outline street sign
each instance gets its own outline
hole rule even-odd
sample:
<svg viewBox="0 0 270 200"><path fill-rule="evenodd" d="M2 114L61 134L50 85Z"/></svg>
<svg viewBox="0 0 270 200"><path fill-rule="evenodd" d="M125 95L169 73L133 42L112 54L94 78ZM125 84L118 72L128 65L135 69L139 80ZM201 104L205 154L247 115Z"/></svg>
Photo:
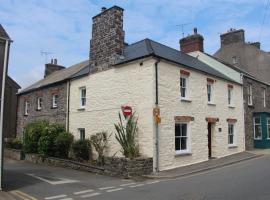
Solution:
<svg viewBox="0 0 270 200"><path fill-rule="evenodd" d="M126 118L132 115L132 110L131 106L126 106L128 105L120 107L122 108L122 110L123 114L125 118Z"/></svg>

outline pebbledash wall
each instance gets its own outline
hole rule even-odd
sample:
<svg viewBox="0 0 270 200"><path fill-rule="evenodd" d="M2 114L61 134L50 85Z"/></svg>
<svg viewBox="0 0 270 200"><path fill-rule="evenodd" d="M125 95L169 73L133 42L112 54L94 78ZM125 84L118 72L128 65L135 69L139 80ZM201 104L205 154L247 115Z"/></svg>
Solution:
<svg viewBox="0 0 270 200"><path fill-rule="evenodd" d="M160 170L164 170L200 162L208 160L208 155L207 124L206 117L212 117L219 118L219 121L213 126L212 149L214 157L221 157L243 151L244 147L243 109L242 96L242 86L238 84L234 84L217 78L212 77L196 71L185 69L190 72L189 83L189 90L190 102L182 102L180 99L180 67L173 64L161 61L158 65L159 75L159 95L161 115L159 146L160 153L159 158ZM155 133L152 109L155 107L155 76L154 67L155 59L147 59L140 66L141 60L92 74L86 77L72 81L70 88L71 93L70 98L70 108L69 127L75 138L79 138L79 128L85 128L87 138L99 131L106 130L112 134L110 144L107 155L113 155L118 152L117 156L121 156L119 151L120 147L114 137L115 130L114 123L118 122L118 113L122 105L130 105L136 112L139 118L138 124L139 128L139 141L140 151L143 156L153 157L155 162ZM189 123L191 149L189 154L181 155L176 155L175 150L175 116L190 116L195 119ZM216 105L208 105L206 93L207 77L217 80L214 84L215 101ZM228 124L227 119L237 119L235 126L235 132L236 146L229 148L228 143ZM234 108L228 108L227 91L228 84L234 85ZM85 109L80 109L80 87L86 87L87 93L87 103Z"/></svg>
<svg viewBox="0 0 270 200"><path fill-rule="evenodd" d="M151 59L144 60L142 67L140 65L141 59L135 62L101 71L82 78L71 81L70 90L70 102L69 131L74 134L76 139L80 138L79 131L80 128L85 128L86 139L87 138L96 133L104 130L112 133L109 144L108 155L113 155L117 152L117 156L121 156L120 147L115 139L115 132L114 123L119 122L118 113L121 112L121 106L129 104L138 116L139 138L140 151L143 156L153 157L153 128L154 126L152 110L154 103L154 64L155 60ZM80 87L86 87L86 106L84 110L80 108Z"/></svg>
<svg viewBox="0 0 270 200"><path fill-rule="evenodd" d="M54 85L41 88L35 91L31 91L28 93L19 94L18 100L17 123L17 133L20 138L23 134L24 127L29 123L39 120L46 120L53 123L57 123L61 124L66 125L66 116L67 106L66 102L67 98L67 83L65 82L63 83L59 83ZM52 94L58 94L58 103L56 108L52 107ZM42 97L43 103L41 111L37 109L37 101L38 97ZM29 115L25 115L25 101L29 101Z"/></svg>

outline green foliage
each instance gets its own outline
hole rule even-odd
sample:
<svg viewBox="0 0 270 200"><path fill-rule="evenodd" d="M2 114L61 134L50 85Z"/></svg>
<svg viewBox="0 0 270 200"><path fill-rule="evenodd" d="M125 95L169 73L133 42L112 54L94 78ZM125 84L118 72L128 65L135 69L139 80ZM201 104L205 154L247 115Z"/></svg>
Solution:
<svg viewBox="0 0 270 200"><path fill-rule="evenodd" d="M68 158L69 151L74 138L72 134L67 132L62 132L64 133L60 133L55 139L54 146L55 144L55 154L57 157L64 158Z"/></svg>
<svg viewBox="0 0 270 200"><path fill-rule="evenodd" d="M108 142L111 135L108 136L108 133L104 131L97 133L96 134L91 136L90 140L91 144L95 149L98 154L98 164L104 165L104 152L107 147Z"/></svg>
<svg viewBox="0 0 270 200"><path fill-rule="evenodd" d="M46 121L38 121L30 123L25 127L24 132L24 149L26 153L37 153L38 151L38 142L41 136L41 134L42 136L49 125L50 124Z"/></svg>
<svg viewBox="0 0 270 200"><path fill-rule="evenodd" d="M91 147L90 142L89 140L79 140L75 141L72 145L72 150L75 157L77 159L89 160L89 155L91 151Z"/></svg>
<svg viewBox="0 0 270 200"><path fill-rule="evenodd" d="M16 149L22 149L23 143L21 139L19 138L14 138L11 142L11 148Z"/></svg>
<svg viewBox="0 0 270 200"><path fill-rule="evenodd" d="M132 114L128 119L126 125L123 125L121 114L119 112L119 120L118 124L114 124L115 128L117 132L115 135L116 140L118 141L122 148L122 152L125 157L127 158L131 158L131 159L139 156L139 147L137 143L137 138L138 130L137 123L138 119L135 117L135 113Z"/></svg>

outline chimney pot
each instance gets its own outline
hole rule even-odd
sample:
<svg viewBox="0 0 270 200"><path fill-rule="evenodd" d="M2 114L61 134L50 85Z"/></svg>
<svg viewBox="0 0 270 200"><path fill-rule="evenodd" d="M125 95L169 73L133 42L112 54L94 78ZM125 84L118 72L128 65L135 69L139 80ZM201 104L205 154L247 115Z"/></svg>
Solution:
<svg viewBox="0 0 270 200"><path fill-rule="evenodd" d="M53 64L53 59L51 59L51 64Z"/></svg>
<svg viewBox="0 0 270 200"><path fill-rule="evenodd" d="M197 35L197 28L195 26L194 31L194 35Z"/></svg>
<svg viewBox="0 0 270 200"><path fill-rule="evenodd" d="M106 7L102 7L101 10L103 13L106 9Z"/></svg>
<svg viewBox="0 0 270 200"><path fill-rule="evenodd" d="M57 59L54 59L54 65L57 65Z"/></svg>

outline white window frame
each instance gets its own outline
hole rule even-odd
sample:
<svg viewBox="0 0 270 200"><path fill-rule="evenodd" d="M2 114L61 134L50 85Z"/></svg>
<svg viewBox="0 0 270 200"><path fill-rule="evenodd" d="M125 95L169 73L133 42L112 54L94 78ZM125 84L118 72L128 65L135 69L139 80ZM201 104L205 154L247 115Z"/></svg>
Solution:
<svg viewBox="0 0 270 200"><path fill-rule="evenodd" d="M235 123L228 123L228 145L229 147L236 146L236 141L235 140L236 136L235 131ZM233 143L230 143L230 139L229 138L231 134L233 137ZM230 126L232 126L232 131L234 132L230 133L231 128L230 130Z"/></svg>
<svg viewBox="0 0 270 200"><path fill-rule="evenodd" d="M85 108L86 106L86 93L87 95L86 87L81 87L80 89L79 87L80 93L80 108ZM85 90L85 97L82 96L82 91ZM84 104L83 106L83 97L85 99Z"/></svg>
<svg viewBox="0 0 270 200"><path fill-rule="evenodd" d="M270 117L268 117L266 118L267 122L267 139L270 140Z"/></svg>
<svg viewBox="0 0 270 200"><path fill-rule="evenodd" d="M29 115L29 102L27 99L24 103L24 115Z"/></svg>
<svg viewBox="0 0 270 200"><path fill-rule="evenodd" d="M180 95L181 99L186 100L190 99L189 98L189 88L188 90L189 86L189 80L188 76L184 75L181 74L180 77ZM182 79L185 80L185 85L186 83L185 87L181 86L182 85L182 81L181 81ZM183 98L182 93L182 88L186 89L185 90L185 95Z"/></svg>
<svg viewBox="0 0 270 200"><path fill-rule="evenodd" d="M253 99L252 88L252 84L248 84L248 88L247 95L248 95L247 97L248 99L247 98L248 104L249 105L253 105Z"/></svg>
<svg viewBox="0 0 270 200"><path fill-rule="evenodd" d="M190 126L189 122L175 122L175 126L177 123L178 125L182 124L186 124L187 126L187 135L186 133L187 143L186 141L187 148L184 150L176 150L175 148L175 152L177 156L178 155L189 153L191 152L191 144L190 140L191 142L190 133ZM176 137L179 138L181 138L181 136L175 136L174 139L174 141ZM180 141L180 146L181 144L181 139Z"/></svg>
<svg viewBox="0 0 270 200"><path fill-rule="evenodd" d="M42 109L42 105L43 101L42 97L38 97L37 100L37 110L41 110Z"/></svg>
<svg viewBox="0 0 270 200"><path fill-rule="evenodd" d="M262 124L261 117L254 117L253 120L253 128L254 136L254 140L262 140ZM256 128L255 130L256 125L259 125L260 127L261 133L261 137L255 138L255 134L256 136L255 132ZM259 118L260 119L260 123L258 124L255 123L255 118Z"/></svg>
<svg viewBox="0 0 270 200"><path fill-rule="evenodd" d="M79 133L80 140L85 140L86 136L85 132L85 128L80 128L78 129ZM83 130L84 138L82 138L82 137L82 132Z"/></svg>
<svg viewBox="0 0 270 200"><path fill-rule="evenodd" d="M58 103L59 95L57 94L53 94L52 97L52 106L53 108L57 108L58 107ZM56 97L57 95L57 99Z"/></svg>
<svg viewBox="0 0 270 200"><path fill-rule="evenodd" d="M208 82L207 83L207 100L208 104L214 104L214 83ZM208 95L208 84L210 86L211 90L210 96L210 100L209 102Z"/></svg>
<svg viewBox="0 0 270 200"><path fill-rule="evenodd" d="M262 93L263 97L262 95L263 101L263 106L265 109L266 105L266 90L267 89L263 88L263 95Z"/></svg>
<svg viewBox="0 0 270 200"><path fill-rule="evenodd" d="M228 88L228 104L229 106L233 106L233 88L229 87Z"/></svg>

